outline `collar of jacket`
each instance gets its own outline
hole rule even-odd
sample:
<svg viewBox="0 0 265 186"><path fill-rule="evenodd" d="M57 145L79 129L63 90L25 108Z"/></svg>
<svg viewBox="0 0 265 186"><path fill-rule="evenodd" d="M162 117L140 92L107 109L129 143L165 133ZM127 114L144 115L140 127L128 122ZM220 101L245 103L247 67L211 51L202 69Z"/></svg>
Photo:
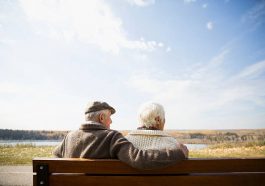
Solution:
<svg viewBox="0 0 265 186"><path fill-rule="evenodd" d="M166 133L166 132L159 130L134 130L130 132L127 134L134 135L141 135L156 136L168 136L166 137L171 136Z"/></svg>
<svg viewBox="0 0 265 186"><path fill-rule="evenodd" d="M107 130L107 128L100 123L93 121L86 121L86 123L82 124L79 129L82 130Z"/></svg>

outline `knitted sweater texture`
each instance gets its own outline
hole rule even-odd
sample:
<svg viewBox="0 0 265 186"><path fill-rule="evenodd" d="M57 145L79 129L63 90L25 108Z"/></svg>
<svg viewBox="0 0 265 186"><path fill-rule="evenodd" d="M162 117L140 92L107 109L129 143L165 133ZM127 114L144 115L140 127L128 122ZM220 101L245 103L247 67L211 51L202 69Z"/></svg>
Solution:
<svg viewBox="0 0 265 186"><path fill-rule="evenodd" d="M136 148L144 150L151 149L155 149L159 150L164 149L173 149L177 148L177 144L178 144L177 140L173 137L169 135L165 132L160 130L135 130L128 133L128 135L126 137L129 141L133 143L133 144Z"/></svg>

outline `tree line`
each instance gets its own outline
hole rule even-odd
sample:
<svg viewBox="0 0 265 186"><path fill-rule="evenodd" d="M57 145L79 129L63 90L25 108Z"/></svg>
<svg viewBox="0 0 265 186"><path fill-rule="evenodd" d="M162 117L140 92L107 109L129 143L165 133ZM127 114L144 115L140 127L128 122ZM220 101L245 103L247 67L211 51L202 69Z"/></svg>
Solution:
<svg viewBox="0 0 265 186"><path fill-rule="evenodd" d="M192 131L169 131L170 134L174 136L181 141L185 143L214 143L235 142L250 142L265 141L265 129L242 129L234 130L230 129L232 130L214 130L210 131L206 130Z"/></svg>
<svg viewBox="0 0 265 186"><path fill-rule="evenodd" d="M184 131L174 130L166 131L180 141L184 143L205 143L228 142L242 142L261 141L265 141L265 129L259 129L257 130L233 130L227 131L217 130L209 131L205 130L191 131L188 130ZM0 140L62 140L69 131L58 131L36 130L18 130L4 129L0 129ZM129 131L119 131L125 136Z"/></svg>
<svg viewBox="0 0 265 186"><path fill-rule="evenodd" d="M0 140L59 140L63 139L67 132L68 131L54 131L36 130L18 130L4 129L0 129Z"/></svg>
<svg viewBox="0 0 265 186"><path fill-rule="evenodd" d="M209 135L200 133L194 133L190 134L190 138L193 139L203 139L208 140L212 142L217 142L215 141L221 142L225 142L229 141L234 142L238 142L255 141L265 141L265 134L261 135L255 134L246 134L240 135L236 133L230 132L223 133L219 132L218 133Z"/></svg>

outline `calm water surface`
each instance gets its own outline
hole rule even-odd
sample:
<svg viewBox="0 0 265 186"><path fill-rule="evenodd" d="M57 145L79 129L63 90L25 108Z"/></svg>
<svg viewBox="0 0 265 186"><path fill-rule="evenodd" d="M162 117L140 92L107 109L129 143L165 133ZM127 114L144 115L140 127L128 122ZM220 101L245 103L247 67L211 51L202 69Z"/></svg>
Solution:
<svg viewBox="0 0 265 186"><path fill-rule="evenodd" d="M25 144L29 144L39 146L54 146L58 145L61 141L62 140L57 141L59 140L0 140L0 145L10 145ZM197 149L196 150L205 148L209 145L203 144L184 144L189 148L187 149L193 150Z"/></svg>
<svg viewBox="0 0 265 186"><path fill-rule="evenodd" d="M61 140L57 141L59 140L0 140L0 145L15 145L20 144L24 145L29 144L39 146L55 146L59 144Z"/></svg>

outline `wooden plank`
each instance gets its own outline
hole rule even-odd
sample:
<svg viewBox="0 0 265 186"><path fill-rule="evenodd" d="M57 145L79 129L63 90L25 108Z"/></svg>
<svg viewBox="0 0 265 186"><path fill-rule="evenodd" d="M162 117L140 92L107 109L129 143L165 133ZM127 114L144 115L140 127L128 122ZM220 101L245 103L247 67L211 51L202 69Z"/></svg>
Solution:
<svg viewBox="0 0 265 186"><path fill-rule="evenodd" d="M169 174L192 173L200 173L223 172L265 172L265 158L253 158L241 159L237 158L233 159L190 159L182 161L173 166L161 169L149 170L141 170L135 169L123 163L118 160L105 160L78 159L80 158L75 159L71 158L72 159L61 158L49 159L45 158L43 159L39 158L37 159L33 159L33 171L36 172L36 165L39 163L45 163L49 164L49 172L62 173L82 173L105 174Z"/></svg>
<svg viewBox="0 0 265 186"><path fill-rule="evenodd" d="M61 185L66 186L79 185L77 186L97 185L112 186L110 185L121 186L163 186L172 186L176 185L187 186L196 186L200 185L207 186L233 186L237 185L252 186L265 185L265 174L252 174L248 174L244 175L245 174L223 175L212 175L200 176L196 175L186 176L86 176L82 175L76 176L72 176L58 175L50 177L50 186L56 186Z"/></svg>

